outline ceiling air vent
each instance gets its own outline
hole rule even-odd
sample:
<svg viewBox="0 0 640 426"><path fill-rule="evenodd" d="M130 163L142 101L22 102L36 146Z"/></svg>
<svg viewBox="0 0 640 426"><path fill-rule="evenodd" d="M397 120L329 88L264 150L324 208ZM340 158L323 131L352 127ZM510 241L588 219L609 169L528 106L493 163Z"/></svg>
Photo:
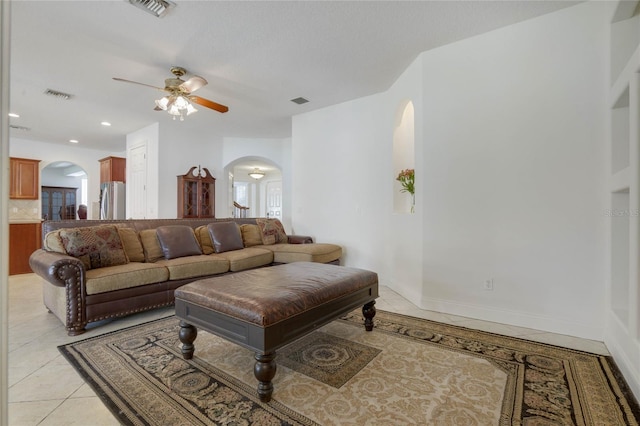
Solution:
<svg viewBox="0 0 640 426"><path fill-rule="evenodd" d="M167 13L169 9L175 7L175 3L168 0L128 0L131 4L159 18L161 18Z"/></svg>
<svg viewBox="0 0 640 426"><path fill-rule="evenodd" d="M43 93L46 95L54 97L61 100L67 100L72 99L73 95L61 92L51 89L45 89L47 90Z"/></svg>
<svg viewBox="0 0 640 426"><path fill-rule="evenodd" d="M30 131L31 129L27 127L15 125L10 125L8 126L12 129L23 131Z"/></svg>
<svg viewBox="0 0 640 426"><path fill-rule="evenodd" d="M290 101L300 105L306 103L310 101L302 97L298 97L298 98L293 99Z"/></svg>

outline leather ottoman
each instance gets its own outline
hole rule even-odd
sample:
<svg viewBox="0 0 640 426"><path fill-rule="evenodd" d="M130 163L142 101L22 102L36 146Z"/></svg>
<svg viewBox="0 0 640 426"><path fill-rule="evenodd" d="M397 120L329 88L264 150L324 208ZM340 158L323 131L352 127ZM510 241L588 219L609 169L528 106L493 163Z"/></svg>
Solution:
<svg viewBox="0 0 640 426"><path fill-rule="evenodd" d="M175 304L176 316L181 320L179 334L184 359L192 359L195 348L193 343L197 336L197 327L255 351L254 374L258 381L258 394L262 402L270 401L273 390L272 380L276 372L276 350L362 305L366 331L372 331L375 312L375 300L378 296L378 278L376 273L360 269L308 262L296 262L199 280L175 289Z"/></svg>

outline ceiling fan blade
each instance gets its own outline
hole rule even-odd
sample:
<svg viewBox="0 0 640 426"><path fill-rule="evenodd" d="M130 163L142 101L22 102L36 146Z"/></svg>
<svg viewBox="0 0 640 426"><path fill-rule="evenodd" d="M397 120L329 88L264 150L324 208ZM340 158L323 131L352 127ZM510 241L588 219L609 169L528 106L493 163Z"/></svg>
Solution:
<svg viewBox="0 0 640 426"><path fill-rule="evenodd" d="M120 78L113 77L113 80L129 83L140 85L152 88L158 90L162 91L166 91L166 89L146 84Z"/></svg>
<svg viewBox="0 0 640 426"><path fill-rule="evenodd" d="M191 93L208 84L207 80L199 76L193 76L179 86L184 89L187 93Z"/></svg>
<svg viewBox="0 0 640 426"><path fill-rule="evenodd" d="M200 105L217 111L221 113L226 113L229 109L228 107L200 97L196 96L189 96L189 99L194 102Z"/></svg>

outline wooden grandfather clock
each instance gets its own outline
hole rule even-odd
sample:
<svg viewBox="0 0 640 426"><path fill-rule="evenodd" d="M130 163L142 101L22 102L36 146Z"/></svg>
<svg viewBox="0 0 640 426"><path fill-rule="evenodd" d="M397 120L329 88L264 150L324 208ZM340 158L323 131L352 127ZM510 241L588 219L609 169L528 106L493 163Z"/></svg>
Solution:
<svg viewBox="0 0 640 426"><path fill-rule="evenodd" d="M177 218L215 218L215 179L207 169L193 166L186 174L177 176L178 186L178 211Z"/></svg>

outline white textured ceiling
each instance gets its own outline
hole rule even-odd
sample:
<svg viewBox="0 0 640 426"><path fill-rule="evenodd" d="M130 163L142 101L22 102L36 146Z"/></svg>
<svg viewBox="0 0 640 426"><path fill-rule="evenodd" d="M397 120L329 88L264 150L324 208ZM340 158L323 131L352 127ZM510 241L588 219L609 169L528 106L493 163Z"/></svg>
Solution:
<svg viewBox="0 0 640 426"><path fill-rule="evenodd" d="M80 139L80 146L115 151L125 150L125 135L157 121L171 122L168 113L153 111L154 101L161 93L149 88L113 81L111 77L119 77L162 87L172 65L178 65L208 80L209 84L198 91L198 95L229 106L230 111L224 115L200 106L199 112L171 125L181 126L185 131L209 135L264 138L290 136L292 115L383 91L389 87L420 52L573 5L574 1L181 1L163 18L158 19L121 0L107 1L12 1L11 29L11 111L21 115L10 124L31 128L27 131L11 129L11 137L67 144L69 139ZM73 99L65 101L45 96L43 92L48 88L73 94ZM310 99L306 105L297 105L289 101L300 96ZM99 125L104 119L114 124L108 128Z"/></svg>

